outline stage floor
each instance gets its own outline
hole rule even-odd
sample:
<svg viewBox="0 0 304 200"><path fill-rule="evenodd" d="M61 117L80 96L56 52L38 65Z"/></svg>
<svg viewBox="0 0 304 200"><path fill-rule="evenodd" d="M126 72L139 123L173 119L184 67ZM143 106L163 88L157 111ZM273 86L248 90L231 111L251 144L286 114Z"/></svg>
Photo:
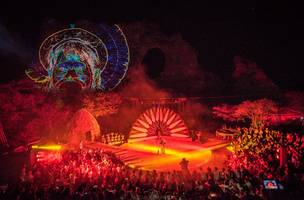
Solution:
<svg viewBox="0 0 304 200"><path fill-rule="evenodd" d="M194 170L200 167L206 168L207 167L214 167L216 166L220 168L224 166L224 161L229 153L229 152L226 148L230 143L214 138L209 138L207 142L203 144L196 142L192 142L190 138L178 138L169 136L167 137L161 137L166 141L165 148L165 154L158 153L160 150L160 140L155 137L146 138L139 140L130 140L129 142L118 147L96 143L86 144L85 147L90 148L101 148L108 151L112 151L114 153L123 161L131 167L140 168L144 170L152 170L163 171L180 170L180 161L185 157L189 162L188 169Z"/></svg>

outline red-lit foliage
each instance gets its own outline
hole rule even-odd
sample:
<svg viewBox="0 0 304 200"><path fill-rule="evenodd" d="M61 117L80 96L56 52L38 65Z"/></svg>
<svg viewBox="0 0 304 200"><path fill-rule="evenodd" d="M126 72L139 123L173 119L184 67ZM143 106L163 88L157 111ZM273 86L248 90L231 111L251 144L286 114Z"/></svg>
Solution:
<svg viewBox="0 0 304 200"><path fill-rule="evenodd" d="M34 118L26 124L25 131L20 133L25 134L26 137L30 136L43 137L49 136L53 139L57 139L61 137L65 134L66 130L66 125L70 119L72 110L68 107L63 106L63 104L58 100L55 102L44 102L37 111Z"/></svg>
<svg viewBox="0 0 304 200"><path fill-rule="evenodd" d="M248 119L251 121L252 127L256 128L257 127L262 127L265 125L265 121L269 115L276 113L278 111L278 107L276 105L272 100L266 99L258 99L260 100L250 101L245 101L238 105L230 105L224 104L217 106L213 107L214 112L213 112L216 116L228 121L234 121L239 120Z"/></svg>
<svg viewBox="0 0 304 200"><path fill-rule="evenodd" d="M240 132L234 138L232 142L232 146L233 156L227 162L234 168L242 166L246 168L250 168L254 167L256 169L262 170L264 171L279 165L280 159L280 149L284 147L287 155L289 164L293 164L295 168L296 167L300 169L303 165L303 158L304 146L302 142L304 138L301 134L291 133L286 135L281 132L273 130L266 128L256 128L250 127L249 129L245 128L240 129Z"/></svg>
<svg viewBox="0 0 304 200"><path fill-rule="evenodd" d="M41 92L37 91L33 91L25 92L21 90L10 87L7 94L2 94L0 98L2 103L0 107L1 111L1 122L3 120L4 128L8 137L12 139L11 141L18 144L19 143L28 142L37 139L42 136L47 136L51 135L58 136L59 130L62 130L66 122L70 112L69 109L60 104L58 100L50 101L47 95Z"/></svg>
<svg viewBox="0 0 304 200"><path fill-rule="evenodd" d="M6 134L8 138L14 138L17 143L16 139L21 140L25 138L20 137L16 137L19 133L24 131L26 124L34 118L37 112L39 112L39 108L45 100L46 96L38 91L29 91L25 88L17 84L11 83L12 84L3 85L1 86L0 97L0 102L1 120L3 124Z"/></svg>
<svg viewBox="0 0 304 200"><path fill-rule="evenodd" d="M99 116L110 114L116 112L121 101L119 95L108 93L79 93L71 95L69 94L48 94L27 85L22 79L20 82L1 85L0 90L0 120L2 123L10 144L17 145L35 140L39 138L48 138L55 141L62 140L68 129L67 125L71 118L74 112L84 107L90 110L94 115Z"/></svg>
<svg viewBox="0 0 304 200"><path fill-rule="evenodd" d="M238 119L243 119L247 118L251 120L251 124L253 128L262 127L266 124L265 123L266 117L272 114L277 113L278 109L278 108L275 103L271 100L267 99L259 99L261 100L251 101L245 101L238 105L235 111L234 116Z"/></svg>

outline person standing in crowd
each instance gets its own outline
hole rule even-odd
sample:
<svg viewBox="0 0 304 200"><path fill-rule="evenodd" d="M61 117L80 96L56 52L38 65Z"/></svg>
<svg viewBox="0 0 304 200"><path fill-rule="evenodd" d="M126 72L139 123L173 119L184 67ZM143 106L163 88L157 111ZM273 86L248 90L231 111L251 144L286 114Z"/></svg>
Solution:
<svg viewBox="0 0 304 200"><path fill-rule="evenodd" d="M83 140L81 140L79 146L80 151L82 152L83 148Z"/></svg>
<svg viewBox="0 0 304 200"><path fill-rule="evenodd" d="M181 162L180 163L181 168L182 172L188 172L188 165L189 161L187 160L185 159L187 158L183 158Z"/></svg>

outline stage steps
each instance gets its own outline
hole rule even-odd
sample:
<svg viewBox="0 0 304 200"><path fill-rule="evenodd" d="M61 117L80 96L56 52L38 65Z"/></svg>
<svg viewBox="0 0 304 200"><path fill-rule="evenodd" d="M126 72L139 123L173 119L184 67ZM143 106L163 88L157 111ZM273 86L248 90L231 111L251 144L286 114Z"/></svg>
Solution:
<svg viewBox="0 0 304 200"><path fill-rule="evenodd" d="M149 170L154 169L166 171L168 170L175 169L179 170L179 157L171 158L175 154L157 155L154 150L153 146L157 146L159 142L155 138L155 142L153 139L149 138L149 140L142 141L132 142L118 146L109 145L96 142L94 143L88 143L84 145L85 148L92 149L101 149L104 151L112 152L121 160L127 165L131 167L144 169ZM213 165L213 163L219 163L221 164L215 164L221 166L224 164L216 161L218 160L222 160L221 156L219 159L217 155L222 155L221 151L217 151L225 148L229 143L225 141L219 140L215 138L209 138L207 142L201 145L199 142L193 142L188 138L170 138L164 138L167 142L166 149L172 149L171 153L175 151L179 152L180 151L186 154L193 152L197 154L201 154L202 157L198 158L194 158L190 159L190 163L189 168L196 168L194 167L205 165L207 162ZM204 154L204 150L212 151L211 155ZM147 150L144 147L146 146L151 148ZM215 156L217 156L217 159L214 160Z"/></svg>
<svg viewBox="0 0 304 200"><path fill-rule="evenodd" d="M119 147L105 144L99 143L90 143L85 145L85 147L92 149L101 149L104 151L109 151L113 153L126 164L129 165L134 165L139 166L139 164L143 155L149 154L150 153L145 153L134 151L136 150L131 151L128 149L124 149L123 147Z"/></svg>

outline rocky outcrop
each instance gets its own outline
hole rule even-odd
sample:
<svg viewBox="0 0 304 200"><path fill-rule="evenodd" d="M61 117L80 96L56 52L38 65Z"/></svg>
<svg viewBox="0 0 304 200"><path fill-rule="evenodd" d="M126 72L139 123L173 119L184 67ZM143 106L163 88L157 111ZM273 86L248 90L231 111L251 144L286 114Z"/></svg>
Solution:
<svg viewBox="0 0 304 200"><path fill-rule="evenodd" d="M80 110L76 112L70 121L69 126L69 133L70 143L74 143L79 144L81 140L85 140L86 138L86 134L90 134L91 140L92 141L94 141L96 137L100 136L100 128L98 123L94 116L89 112L85 109L80 109Z"/></svg>

